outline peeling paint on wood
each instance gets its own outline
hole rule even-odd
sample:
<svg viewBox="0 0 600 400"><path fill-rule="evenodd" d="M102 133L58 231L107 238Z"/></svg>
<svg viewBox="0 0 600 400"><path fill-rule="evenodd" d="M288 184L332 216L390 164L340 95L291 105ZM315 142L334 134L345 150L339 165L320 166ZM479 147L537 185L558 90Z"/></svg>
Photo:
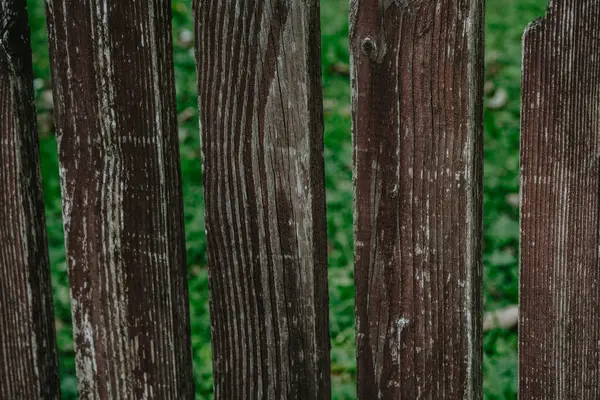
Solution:
<svg viewBox="0 0 600 400"><path fill-rule="evenodd" d="M483 0L436 1L432 0L352 0L350 16L355 182L355 270L357 329L358 396L362 399L481 399L481 273L483 21Z"/></svg>
<svg viewBox="0 0 600 400"><path fill-rule="evenodd" d="M64 220L71 292L79 394L82 399L193 399L193 387L181 186L175 101L171 27L171 2L164 0L125 1L88 0L46 0L52 66L53 88L56 109Z"/></svg>
<svg viewBox="0 0 600 400"><path fill-rule="evenodd" d="M326 232L324 186L319 11L318 1L195 0L200 119L201 123L211 299L211 312L215 399L330 399Z"/></svg>
<svg viewBox="0 0 600 400"><path fill-rule="evenodd" d="M59 399L60 395L49 264L39 161L39 149L34 98L30 38L25 0L0 0L0 399Z"/></svg>
<svg viewBox="0 0 600 400"><path fill-rule="evenodd" d="M550 2L546 17L529 25L524 36L521 160L521 243L519 353L519 385L520 399L600 399L600 254L600 211L600 2L593 0L570 1L555 0Z"/></svg>

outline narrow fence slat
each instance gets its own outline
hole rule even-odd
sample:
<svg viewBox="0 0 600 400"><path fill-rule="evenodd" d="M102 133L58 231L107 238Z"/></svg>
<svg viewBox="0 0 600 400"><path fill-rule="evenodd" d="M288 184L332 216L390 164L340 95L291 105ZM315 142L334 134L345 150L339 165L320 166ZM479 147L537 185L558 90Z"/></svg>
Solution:
<svg viewBox="0 0 600 400"><path fill-rule="evenodd" d="M215 398L274 399L326 399L330 398L326 225L325 217L319 11L318 1L289 1L195 0L199 96L210 281Z"/></svg>
<svg viewBox="0 0 600 400"><path fill-rule="evenodd" d="M91 1L47 0L47 11L56 116L66 241L72 302L76 363L80 397L101 399L124 398L191 399L194 395L192 372L186 264L175 99L171 28L171 2L166 0L126 1Z"/></svg>
<svg viewBox="0 0 600 400"><path fill-rule="evenodd" d="M39 160L39 149L34 98L31 45L25 0L2 0L0 4L0 399L60 399L60 390L50 278L50 273Z"/></svg>
<svg viewBox="0 0 600 400"><path fill-rule="evenodd" d="M483 0L471 0L447 2L352 0L350 38L351 42L355 184L355 263L357 330L358 395L359 399L482 398L481 310L482 144L483 24Z"/></svg>
<svg viewBox="0 0 600 400"><path fill-rule="evenodd" d="M600 2L593 0L570 1L554 0L545 17L529 26L524 36L521 159L521 244L519 354L519 385L520 399L600 399L600 250L600 203Z"/></svg>

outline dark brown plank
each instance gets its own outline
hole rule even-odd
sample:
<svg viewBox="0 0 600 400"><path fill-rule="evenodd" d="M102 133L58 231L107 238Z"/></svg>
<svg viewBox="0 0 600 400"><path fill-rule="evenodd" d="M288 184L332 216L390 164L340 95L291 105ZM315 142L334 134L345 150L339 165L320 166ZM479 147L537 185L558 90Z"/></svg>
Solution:
<svg viewBox="0 0 600 400"><path fill-rule="evenodd" d="M351 28L355 193L355 265L357 332L358 394L360 399L444 399L481 398L481 318L482 136L483 0L432 1L352 0L351 5Z"/></svg>
<svg viewBox="0 0 600 400"><path fill-rule="evenodd" d="M215 386L215 399L330 399L326 234L325 218L319 12L317 1L195 0L200 117L201 121L211 299L211 313Z"/></svg>
<svg viewBox="0 0 600 400"><path fill-rule="evenodd" d="M39 149L34 98L32 65L29 26L27 20L26 2L22 0L1 0L0 5L0 399L60 399L60 391L48 253L39 161Z"/></svg>
<svg viewBox="0 0 600 400"><path fill-rule="evenodd" d="M593 0L570 1L554 0L544 18L528 26L524 38L521 160L522 177L520 302L519 351L520 399L600 399L600 277L599 238L600 106L600 2Z"/></svg>
<svg viewBox="0 0 600 400"><path fill-rule="evenodd" d="M193 390L184 234L175 101L171 29L171 2L166 0L126 1L76 0L49 0L47 4L54 96L56 109L63 204L73 312L77 370L80 398L107 399L125 398L192 399Z"/></svg>

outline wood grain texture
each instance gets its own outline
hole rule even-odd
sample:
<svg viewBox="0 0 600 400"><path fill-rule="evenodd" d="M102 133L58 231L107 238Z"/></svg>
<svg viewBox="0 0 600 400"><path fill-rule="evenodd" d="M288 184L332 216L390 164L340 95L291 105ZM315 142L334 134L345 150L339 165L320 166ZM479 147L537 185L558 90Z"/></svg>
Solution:
<svg viewBox="0 0 600 400"><path fill-rule="evenodd" d="M350 35L352 62L353 124L355 180L355 260L358 390L359 399L481 399L481 317L482 139L483 1L479 0L352 0Z"/></svg>
<svg viewBox="0 0 600 400"><path fill-rule="evenodd" d="M173 70L170 1L48 0L47 7L54 97L56 109L64 220L73 312L77 370L80 399L193 399L193 389L184 233Z"/></svg>
<svg viewBox="0 0 600 400"><path fill-rule="evenodd" d="M529 26L524 36L521 160L521 246L519 348L520 399L599 399L600 395L600 261L599 253L600 205L600 2L593 0L553 0L545 17Z"/></svg>
<svg viewBox="0 0 600 400"><path fill-rule="evenodd" d="M330 399L326 232L324 186L319 11L318 1L195 0L199 95L211 297L211 314L216 399Z"/></svg>
<svg viewBox="0 0 600 400"><path fill-rule="evenodd" d="M39 149L34 98L30 37L25 0L0 0L0 399L56 399L60 398L58 369L48 253L39 161Z"/></svg>

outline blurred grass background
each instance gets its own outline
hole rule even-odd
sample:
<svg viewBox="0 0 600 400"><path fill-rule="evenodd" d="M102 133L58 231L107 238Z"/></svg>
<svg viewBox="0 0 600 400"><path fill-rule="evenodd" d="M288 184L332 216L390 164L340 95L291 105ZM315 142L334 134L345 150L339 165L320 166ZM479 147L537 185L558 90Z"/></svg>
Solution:
<svg viewBox="0 0 600 400"><path fill-rule="evenodd" d="M486 20L486 80L484 216L484 290L485 310L493 310L518 302L518 202L520 78L521 70L521 35L528 23L543 15L548 0L488 0ZM333 399L356 399L355 381L354 290L353 286L351 115L348 68L348 0L321 0L323 83L325 119L325 150L329 251L329 272ZM212 398L211 356L207 274L197 108L195 68L193 53L193 25L190 0L174 0L172 4L174 21L175 64L185 212L194 368L198 399ZM53 124L48 53L43 0L28 0L32 35L36 96L39 115L42 163L58 340L61 364L61 382L64 399L75 399L77 395L67 272L62 229L60 190L56 143ZM517 381L517 329L488 331L484 338L484 389L486 399L516 399Z"/></svg>

